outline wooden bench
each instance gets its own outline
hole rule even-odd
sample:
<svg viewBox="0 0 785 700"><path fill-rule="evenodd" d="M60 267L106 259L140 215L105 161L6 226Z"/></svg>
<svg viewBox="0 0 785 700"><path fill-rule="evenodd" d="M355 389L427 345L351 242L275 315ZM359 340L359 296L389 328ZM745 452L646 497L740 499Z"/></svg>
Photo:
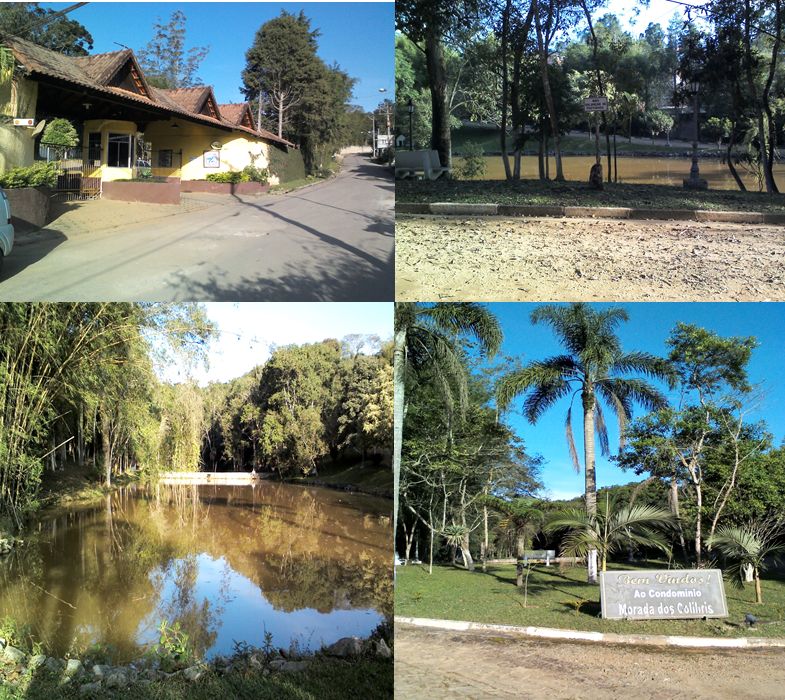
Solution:
<svg viewBox="0 0 785 700"><path fill-rule="evenodd" d="M418 151L396 151L395 160L395 179L400 179L420 177L430 180L434 180L446 173L451 173L450 169L441 166L437 150L420 150Z"/></svg>
<svg viewBox="0 0 785 700"><path fill-rule="evenodd" d="M530 561L545 561L546 566L550 566L551 559L555 559L556 555L555 550L533 550L524 553L523 561L525 565Z"/></svg>

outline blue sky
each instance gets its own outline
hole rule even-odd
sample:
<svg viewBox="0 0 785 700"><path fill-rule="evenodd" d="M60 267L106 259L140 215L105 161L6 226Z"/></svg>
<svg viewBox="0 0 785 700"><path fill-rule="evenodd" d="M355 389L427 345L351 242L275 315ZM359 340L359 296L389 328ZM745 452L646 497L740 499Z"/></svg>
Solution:
<svg viewBox="0 0 785 700"><path fill-rule="evenodd" d="M619 334L624 351L642 350L661 356L667 355L665 341L670 331L678 321L699 325L724 336L756 336L760 345L753 353L749 368L750 382L760 385L765 394L759 410L750 417L754 420L765 418L776 444L780 444L785 436L785 372L782 365L783 351L785 344L785 304L765 303L736 304L732 303L628 303L620 305L628 311L629 321L620 327ZM509 421L524 440L529 454L541 454L545 460L541 474L547 492L553 498L573 497L583 492L583 473L576 474L570 461L565 439L564 424L568 403L566 398L546 411L534 427L521 415L522 401L517 399L508 415ZM547 325L530 325L529 314L538 304L496 303L487 305L500 321L505 338L501 354L519 357L523 363L562 353L558 342ZM633 473L624 472L598 454L597 463L597 480L600 487L639 479ZM573 429L579 454L582 458L582 438L578 407L573 412ZM618 444L618 434L614 420L606 413L612 452ZM643 409L637 408L635 416L643 415ZM608 304L598 304L601 309Z"/></svg>
<svg viewBox="0 0 785 700"><path fill-rule="evenodd" d="M173 3L135 2L125 3L95 2L71 12L70 16L84 25L94 37L94 53L115 51L121 48L114 41L139 51L152 37L154 23L159 17L165 24L173 11L180 9L186 14L187 46L210 46L210 51L202 64L199 74L205 83L213 85L219 103L242 102L240 74L245 64L245 53L252 43L257 29L265 22L278 16L282 10L297 14L302 9L311 21L311 27L320 29L318 54L328 64L336 63L351 76L358 79L353 102L371 111L385 96L378 88L386 88L391 96L394 86L393 50L394 8L393 2L316 2L298 3L258 2L195 2ZM45 7L61 10L72 3L40 3Z"/></svg>
<svg viewBox="0 0 785 700"><path fill-rule="evenodd" d="M203 304L208 318L218 326L217 338L212 342L208 355L209 368L196 368L192 376L202 385L210 381L226 381L242 375L268 359L274 346L319 342L329 338L341 339L350 334L376 334L384 341L392 337L393 303L215 303ZM169 381L180 381L186 378L186 372L178 373L177 368L170 368L161 375Z"/></svg>
<svg viewBox="0 0 785 700"><path fill-rule="evenodd" d="M704 0L681 0L677 3L666 0L651 0L645 4L639 1L631 0L609 0L604 8L597 11L597 16L607 13L615 14L620 20L623 26L636 36L644 32L649 23L660 24L663 29L667 31L667 25L675 13L682 20L686 17L685 13L687 9L682 2L695 6L703 4ZM691 12L692 19L700 17L697 12Z"/></svg>

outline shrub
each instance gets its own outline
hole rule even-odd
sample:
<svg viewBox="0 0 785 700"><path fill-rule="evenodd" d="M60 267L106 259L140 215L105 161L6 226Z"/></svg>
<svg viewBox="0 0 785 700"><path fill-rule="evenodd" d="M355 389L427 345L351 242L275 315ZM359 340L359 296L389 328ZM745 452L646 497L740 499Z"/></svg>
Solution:
<svg viewBox="0 0 785 700"><path fill-rule="evenodd" d="M250 181L247 175L243 172L235 171L228 172L212 173L207 175L205 180L213 182L236 184L240 182L246 182Z"/></svg>
<svg viewBox="0 0 785 700"><path fill-rule="evenodd" d="M484 150L481 144L469 141L464 146L462 156L463 160L455 169L456 175L461 179L471 179L479 177L485 174L486 166L484 156Z"/></svg>
<svg viewBox="0 0 785 700"><path fill-rule="evenodd" d="M269 171L277 176L281 184L305 178L305 166L302 155L302 151L298 149L292 149L287 151L274 146L270 146L269 151Z"/></svg>
<svg viewBox="0 0 785 700"><path fill-rule="evenodd" d="M251 182L255 182L263 184L267 183L269 176L268 170L265 168L260 168L254 165L248 165L243 169L242 174Z"/></svg>
<svg viewBox="0 0 785 700"><path fill-rule="evenodd" d="M38 162L31 166L14 168L0 176L0 187L7 189L44 186L51 187L56 185L58 172L59 168L57 163L48 163Z"/></svg>

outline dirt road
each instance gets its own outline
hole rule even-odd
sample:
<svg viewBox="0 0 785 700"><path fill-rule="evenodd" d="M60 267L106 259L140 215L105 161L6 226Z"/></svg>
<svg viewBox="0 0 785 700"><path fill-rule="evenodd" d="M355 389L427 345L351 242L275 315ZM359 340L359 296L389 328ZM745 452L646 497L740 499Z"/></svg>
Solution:
<svg viewBox="0 0 785 700"><path fill-rule="evenodd" d="M626 647L617 645L568 643L467 632L447 632L397 625L395 632L395 697L404 700L435 698L477 699L484 698L612 699L637 700L667 698L671 700L715 700L723 698L743 698L747 700L768 700L785 696L785 649L747 651L731 650L688 650L668 648Z"/></svg>
<svg viewBox="0 0 785 700"><path fill-rule="evenodd" d="M508 219L495 217L482 219L410 216L396 217L396 298L400 300L590 301L738 301L785 300L785 227L770 225L562 218Z"/></svg>

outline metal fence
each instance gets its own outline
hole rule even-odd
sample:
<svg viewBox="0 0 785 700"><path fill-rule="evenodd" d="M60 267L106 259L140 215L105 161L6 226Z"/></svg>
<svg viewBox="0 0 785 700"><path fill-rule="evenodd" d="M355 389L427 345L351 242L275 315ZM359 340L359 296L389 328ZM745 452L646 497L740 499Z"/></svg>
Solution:
<svg viewBox="0 0 785 700"><path fill-rule="evenodd" d="M127 154L120 160L115 153L110 164L101 148L95 145L84 148L69 149L63 152L47 147L39 149L40 160L57 163L59 171L53 193L58 199L70 201L88 199L99 197L101 193L101 184L103 180L132 179L136 180L177 178L181 176L182 151L164 150L152 150L147 143L143 148L140 141L133 155Z"/></svg>

